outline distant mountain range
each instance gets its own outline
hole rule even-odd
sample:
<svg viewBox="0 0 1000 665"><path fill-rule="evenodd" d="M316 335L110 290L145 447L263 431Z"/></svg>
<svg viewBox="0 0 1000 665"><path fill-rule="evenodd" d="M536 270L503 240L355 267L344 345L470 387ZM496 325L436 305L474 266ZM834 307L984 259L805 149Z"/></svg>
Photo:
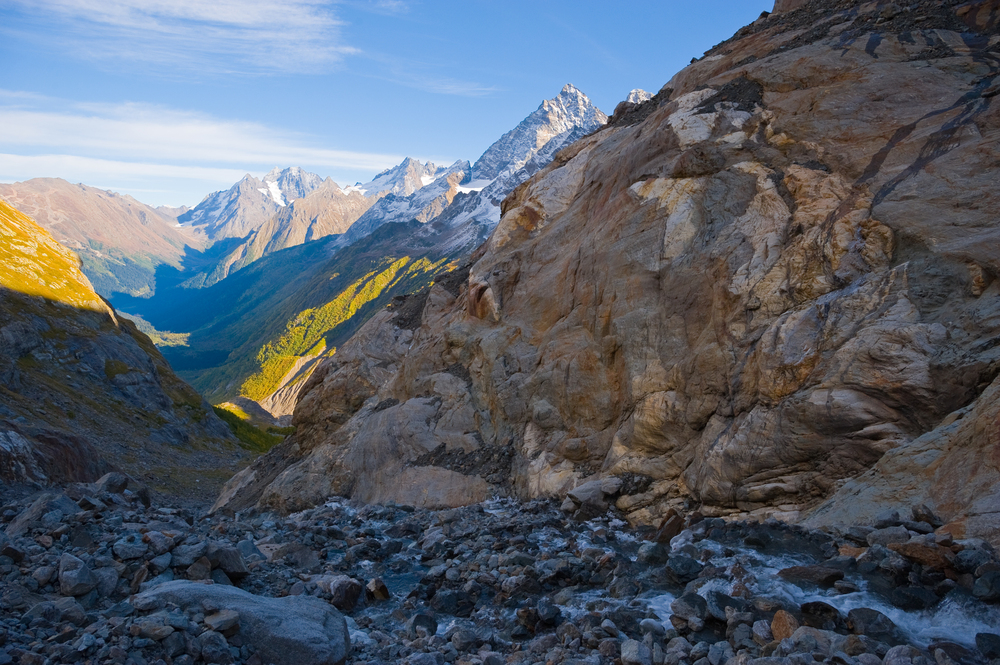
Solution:
<svg viewBox="0 0 1000 665"><path fill-rule="evenodd" d="M321 178L298 167L291 167L283 170L273 169L260 180L248 174L229 190L213 192L205 197L197 206L178 217L178 222L202 230L212 241L227 238L244 238L291 201L305 196L319 187L324 182Z"/></svg>
<svg viewBox="0 0 1000 665"><path fill-rule="evenodd" d="M118 308L140 316L160 331L186 334L187 345L162 349L179 373L215 402L240 398L256 400L277 418L288 417L299 390L320 357L330 353L369 317L396 297L430 286L436 276L456 268L486 237L499 220L501 200L519 184L550 162L558 151L607 122L607 117L578 89L569 85L492 144L474 164L461 160L447 167L408 158L365 183L344 187L297 167L272 170L260 180L248 174L230 189L211 193L191 210L181 211L175 220L163 212L152 211L177 238L191 238L182 261L164 261L147 291L111 289L108 294Z"/></svg>

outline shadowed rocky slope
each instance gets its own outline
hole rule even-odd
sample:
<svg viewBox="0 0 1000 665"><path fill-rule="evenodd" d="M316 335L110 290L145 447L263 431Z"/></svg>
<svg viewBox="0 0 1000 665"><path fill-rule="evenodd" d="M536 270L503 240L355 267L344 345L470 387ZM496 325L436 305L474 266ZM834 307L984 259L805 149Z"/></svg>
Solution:
<svg viewBox="0 0 1000 665"><path fill-rule="evenodd" d="M670 507L699 506L705 514L768 513L796 520L881 459L880 480L895 472L911 484L905 501L927 501L957 528L996 539L998 466L993 383L998 373L1000 229L997 225L1000 120L996 15L990 3L919 3L812 3L758 20L675 76L650 102L622 106L607 128L577 142L505 201L501 222L464 273L429 290L417 323L388 311L374 318L309 380L294 416L300 434L231 482L219 505L259 504L293 511L334 494L431 506L458 505L508 490L522 497L563 496L575 486L610 475L639 479L616 503L634 522L658 522ZM919 448L943 461L961 459L962 473L912 474L897 462ZM874 478L869 474L835 496L849 514ZM880 504L896 501L889 491L880 493Z"/></svg>
<svg viewBox="0 0 1000 665"><path fill-rule="evenodd" d="M199 499L213 492L224 478L247 459L230 433L196 391L176 377L150 340L97 295L79 267L79 259L29 218L0 201L0 482L45 485L72 481L91 482L114 466L157 489Z"/></svg>

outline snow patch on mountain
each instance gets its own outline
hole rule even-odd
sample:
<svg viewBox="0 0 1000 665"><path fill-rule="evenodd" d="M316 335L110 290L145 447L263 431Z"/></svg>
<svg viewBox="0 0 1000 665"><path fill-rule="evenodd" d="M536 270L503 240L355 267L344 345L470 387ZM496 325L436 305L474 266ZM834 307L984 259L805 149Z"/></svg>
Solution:
<svg viewBox="0 0 1000 665"><path fill-rule="evenodd" d="M265 181L268 187L268 191L272 199L280 206L284 207L286 204L281 190L277 182L273 181Z"/></svg>
<svg viewBox="0 0 1000 665"><path fill-rule="evenodd" d="M639 104L649 100L653 97L653 94L647 91L638 88L631 91L626 99L627 102L635 104Z"/></svg>

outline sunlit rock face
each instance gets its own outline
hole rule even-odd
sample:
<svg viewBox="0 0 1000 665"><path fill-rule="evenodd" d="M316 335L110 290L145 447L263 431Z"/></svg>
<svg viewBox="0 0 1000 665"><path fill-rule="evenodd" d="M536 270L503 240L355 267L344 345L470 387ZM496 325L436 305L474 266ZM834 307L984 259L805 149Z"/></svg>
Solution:
<svg viewBox="0 0 1000 665"><path fill-rule="evenodd" d="M832 495L843 516L865 500L894 501L891 490L868 494L861 485L877 481L907 488L905 502L926 501L952 523L980 535L998 509L995 389L987 390L1000 370L1000 300L995 276L1000 269L998 57L995 15L952 2L920 3L904 10L846 1L809 4L760 19L676 75L651 101L623 106L607 127L580 140L505 200L501 222L464 271L426 293L419 324L403 326L391 310L373 320L308 382L294 415L300 432L265 474L260 468L234 480L224 503L296 509L334 493L377 501L450 506L496 492L557 497L589 480L614 475L628 479L616 504L635 522L656 523L670 507L700 508L706 515L749 513L799 519ZM916 474L910 452L927 449L941 471ZM878 463L882 476L861 475ZM837 490L852 477L852 493Z"/></svg>

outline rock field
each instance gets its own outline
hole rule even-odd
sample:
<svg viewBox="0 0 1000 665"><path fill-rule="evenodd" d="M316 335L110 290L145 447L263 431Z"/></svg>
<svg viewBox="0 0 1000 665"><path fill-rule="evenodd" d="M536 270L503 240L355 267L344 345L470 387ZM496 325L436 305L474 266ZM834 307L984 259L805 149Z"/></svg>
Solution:
<svg viewBox="0 0 1000 665"><path fill-rule="evenodd" d="M924 506L907 515L885 514L874 525L814 531L773 521L754 523L672 514L657 528L630 529L602 492L577 491L562 504L497 500L438 512L397 506L369 506L338 500L288 517L254 513L231 516L153 505L147 490L129 491L126 477L110 473L95 484L79 484L10 502L0 509L6 532L0 539L0 664L90 663L143 664L241 663L258 664L409 663L413 665L579 663L626 665L771 665L825 662L843 665L940 665L1000 662L1000 564L993 549L982 540L953 540Z"/></svg>

